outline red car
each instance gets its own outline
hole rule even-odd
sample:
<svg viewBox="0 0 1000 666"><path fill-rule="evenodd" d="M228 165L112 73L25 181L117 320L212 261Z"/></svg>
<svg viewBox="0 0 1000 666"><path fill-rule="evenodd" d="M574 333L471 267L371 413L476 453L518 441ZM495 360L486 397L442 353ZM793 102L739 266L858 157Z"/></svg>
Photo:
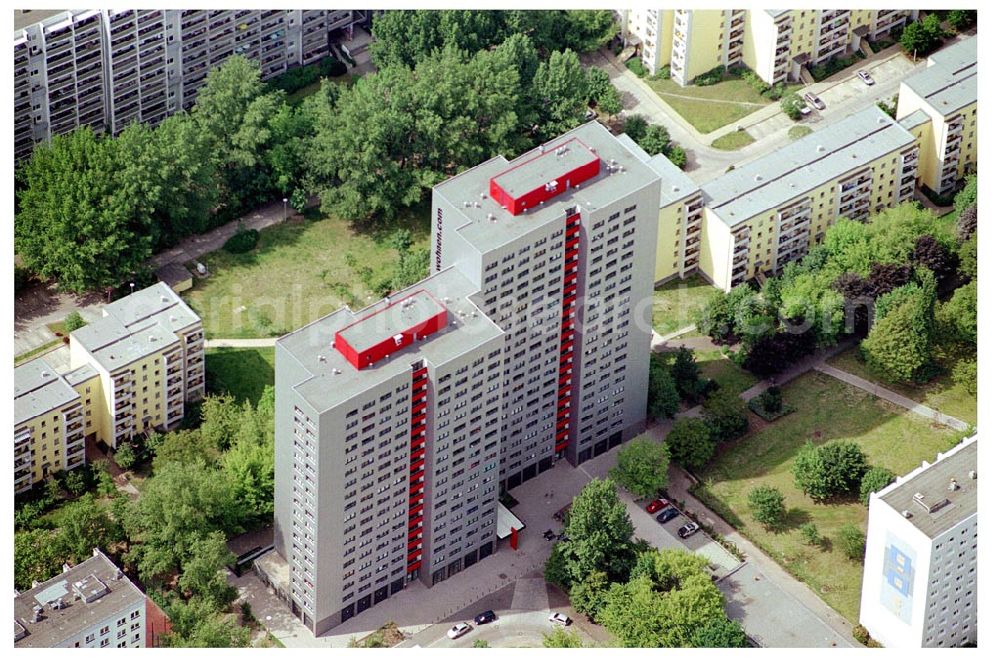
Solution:
<svg viewBox="0 0 1000 666"><path fill-rule="evenodd" d="M668 506L669 504L667 501L661 498L658 498L647 505L646 509L647 513L653 514Z"/></svg>

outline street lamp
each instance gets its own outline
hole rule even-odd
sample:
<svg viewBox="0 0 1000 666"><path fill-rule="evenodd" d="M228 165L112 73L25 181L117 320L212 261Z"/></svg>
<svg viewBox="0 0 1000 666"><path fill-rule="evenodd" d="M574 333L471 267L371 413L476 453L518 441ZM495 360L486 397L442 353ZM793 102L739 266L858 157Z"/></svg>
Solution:
<svg viewBox="0 0 1000 666"><path fill-rule="evenodd" d="M282 199L283 203L283 221L287 221L287 206L288 198L286 197Z"/></svg>
<svg viewBox="0 0 1000 666"><path fill-rule="evenodd" d="M129 283L130 287L130 294L134 292L134 288L135 284L134 282L131 282Z"/></svg>

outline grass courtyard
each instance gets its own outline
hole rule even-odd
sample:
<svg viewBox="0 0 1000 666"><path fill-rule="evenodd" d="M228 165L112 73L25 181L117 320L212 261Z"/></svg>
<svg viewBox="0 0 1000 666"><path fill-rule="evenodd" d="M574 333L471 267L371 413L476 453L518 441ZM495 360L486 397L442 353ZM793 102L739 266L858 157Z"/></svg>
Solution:
<svg viewBox="0 0 1000 666"><path fill-rule="evenodd" d="M712 147L721 150L738 150L756 141L749 133L741 129L727 134L717 138L711 143Z"/></svg>
<svg viewBox="0 0 1000 666"><path fill-rule="evenodd" d="M233 254L221 249L200 259L209 269L210 276L195 280L195 286L182 295L202 318L207 338L244 338L273 337L296 329L345 305L358 308L381 296L371 293L362 277L364 271L370 269L375 280L392 275L399 254L387 242L392 231L402 228L410 230L414 249L427 250L429 235L429 214L426 205L404 211L392 223L373 229L311 211L302 222L289 222L263 230L256 250L243 254Z"/></svg>
<svg viewBox="0 0 1000 666"><path fill-rule="evenodd" d="M926 384L903 384L890 382L882 378L870 369L861 359L857 347L844 351L827 362L833 366L884 387L943 413L960 419L971 424L977 422L977 399L963 388L953 382L950 376L951 367L946 367L942 374Z"/></svg>
<svg viewBox="0 0 1000 666"><path fill-rule="evenodd" d="M723 355L721 351L696 350L694 354L696 362L702 375L707 378L713 379L723 388L728 388L740 394L755 385L757 381L753 374L741 368Z"/></svg>
<svg viewBox="0 0 1000 666"><path fill-rule="evenodd" d="M698 132L707 133L737 121L753 112L775 103L757 92L739 77L733 77L713 85L705 86L688 85L683 87L670 79L648 78L644 79L651 89L693 126ZM793 92L803 86L788 86L788 90Z"/></svg>
<svg viewBox="0 0 1000 666"><path fill-rule="evenodd" d="M726 447L700 476L703 483L695 492L699 497L798 578L802 580L850 622L856 622L859 614L862 564L847 559L837 547L807 546L798 529L805 523L814 522L821 536L834 539L838 528L851 523L864 529L868 510L857 500L816 504L793 485L792 465L796 452L809 440L820 444L839 437L857 441L873 465L885 466L897 474L905 473L950 447L956 433L898 408L828 376L811 372L788 384L783 390L784 398L796 411ZM753 519L746 500L749 489L761 485L775 485L784 495L788 514L784 525L777 532L769 532Z"/></svg>
<svg viewBox="0 0 1000 666"><path fill-rule="evenodd" d="M653 295L652 326L660 335L666 335L695 322L699 312L715 292L716 288L704 280L701 276L696 275L684 279L674 280L655 290Z"/></svg>
<svg viewBox="0 0 1000 666"><path fill-rule="evenodd" d="M257 403L265 387L274 385L275 350L272 346L263 348L208 348L205 355L207 386L208 393L230 393L238 404L248 400L253 404Z"/></svg>

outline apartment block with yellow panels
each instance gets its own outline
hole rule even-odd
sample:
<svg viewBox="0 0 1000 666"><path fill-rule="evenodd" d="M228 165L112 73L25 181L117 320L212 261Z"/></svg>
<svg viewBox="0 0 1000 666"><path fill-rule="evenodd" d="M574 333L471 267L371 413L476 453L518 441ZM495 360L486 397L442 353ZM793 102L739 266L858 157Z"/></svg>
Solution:
<svg viewBox="0 0 1000 666"><path fill-rule="evenodd" d="M682 171L661 153L652 157L624 133L616 137L621 144L659 175L661 179L654 285L658 286L675 278L685 278L698 270L702 231L703 208L704 204L701 189Z"/></svg>
<svg viewBox="0 0 1000 666"><path fill-rule="evenodd" d="M746 20L746 10L675 10L671 36L670 67L671 78L682 86L688 84L697 76L721 65L728 68L739 63L742 58Z"/></svg>
<svg viewBox="0 0 1000 666"><path fill-rule="evenodd" d="M919 182L940 194L947 194L954 191L959 180L972 170L977 161L977 37L971 37L929 56L927 68L905 79L900 86L897 109L897 117L902 125L908 128L921 143Z"/></svg>
<svg viewBox="0 0 1000 666"><path fill-rule="evenodd" d="M81 397L66 380L43 359L35 359L14 369L14 487L15 493L20 493L45 480L58 471L72 469L85 463L84 416Z"/></svg>
<svg viewBox="0 0 1000 666"><path fill-rule="evenodd" d="M185 401L200 399L204 393L204 336L200 318L172 291L162 282L105 306L103 318L71 333L70 354L73 368L90 363L100 376L101 394L105 407L104 416L97 425L97 437L114 448L136 435L154 428L171 429L183 418Z"/></svg>
<svg viewBox="0 0 1000 666"><path fill-rule="evenodd" d="M908 130L873 106L738 168L702 186L705 199L704 229L699 264L702 273L715 285L727 291L759 273L773 274L787 263L803 256L810 246L821 241L829 227L841 218L865 219L874 212L913 198L919 149L916 139Z"/></svg>
<svg viewBox="0 0 1000 666"><path fill-rule="evenodd" d="M671 37L674 21L674 9L667 9L630 8L618 10L623 38L627 45L635 46L637 54L646 70L653 74L670 65Z"/></svg>

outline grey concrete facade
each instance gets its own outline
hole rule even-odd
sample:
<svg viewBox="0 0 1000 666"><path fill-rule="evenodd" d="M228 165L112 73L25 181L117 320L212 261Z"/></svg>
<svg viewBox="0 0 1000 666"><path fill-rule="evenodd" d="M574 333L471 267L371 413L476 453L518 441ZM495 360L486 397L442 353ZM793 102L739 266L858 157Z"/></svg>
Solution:
<svg viewBox="0 0 1000 666"><path fill-rule="evenodd" d="M345 9L331 10L202 10L80 10L15 13L14 52L15 90L15 157L18 161L29 155L35 144L85 125L116 134L133 121L155 124L179 110L191 108L208 73L234 54L241 54L260 63L263 79L270 79L298 66L311 64L330 54L330 42L341 34L350 37L355 26L369 21L371 12Z"/></svg>

